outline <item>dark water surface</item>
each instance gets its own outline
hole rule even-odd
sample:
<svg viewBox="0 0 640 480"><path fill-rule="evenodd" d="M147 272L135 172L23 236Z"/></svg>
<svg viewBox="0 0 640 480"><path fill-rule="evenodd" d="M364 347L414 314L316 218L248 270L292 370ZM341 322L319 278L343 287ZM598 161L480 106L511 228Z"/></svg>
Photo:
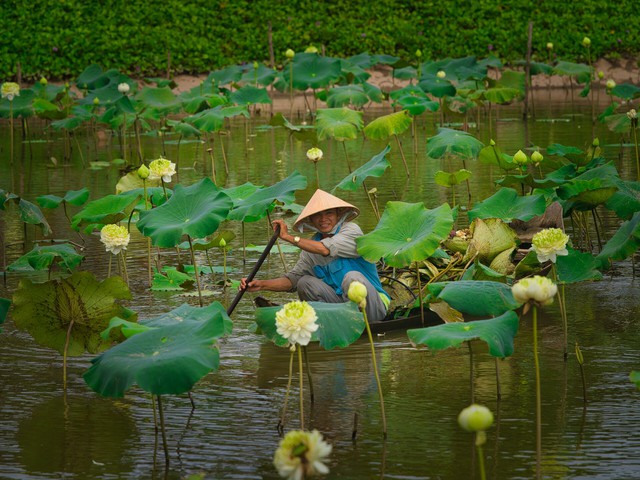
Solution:
<svg viewBox="0 0 640 480"><path fill-rule="evenodd" d="M65 478L69 479L180 478L199 473L209 479L277 478L271 459L280 439L277 429L288 377L289 353L251 332L253 307L248 293L233 314L234 333L220 342L221 369L205 377L193 389L194 411L187 395L164 398L170 465L166 470L161 440L155 433L150 397L136 387L119 400L101 398L87 387L82 378L93 355L70 358L67 394L62 388L62 357L55 351L38 346L28 334L15 328L10 314L0 338L0 479ZM410 346L405 332L392 332L375 339L387 414L388 438L383 442L378 397L367 341L361 340L344 350L324 351L313 345L308 352L316 394L313 406L306 395L306 427L319 429L333 446L327 479L479 479L472 435L457 427L457 414L472 402L467 348L434 353ZM638 276L630 261L618 263L603 281L567 286L570 345L578 341L584 353L588 402L584 402L580 370L573 354L564 362L561 319L555 303L538 317L542 378L544 479L640 479L640 393L628 379L631 370L640 368L640 313ZM497 418L484 447L488 479L534 479L535 475L535 379L533 367L531 316L522 318L514 355L498 363L502 397L496 395L496 364L483 343L473 343L474 399L490 408ZM38 195L63 193L87 186L93 199L112 193L120 175L117 165L96 170L84 167L82 161L107 160L120 156L117 141L79 137L83 155L65 162L59 133L46 134L51 141L17 145L19 159L11 167L8 149L8 126L2 125L0 187L33 201ZM619 138L589 120L590 108L585 104L571 111L566 96L537 106L537 118L524 125L518 108L503 108L490 124L484 120L470 132L486 143L492 138L510 155L530 142L543 148L553 142L585 148L598 135L606 157L615 162L623 179L636 178L631 146L621 147ZM286 132L265 127L265 118L237 123L220 139L215 137L214 152L219 185L229 187L248 182L268 186L287 177L295 169L307 176L309 185L296 198L303 205L316 188L314 168L304 154L311 145L290 140ZM391 168L383 177L367 181L368 188L377 187L379 206L390 200L423 201L429 209L451 200L451 192L433 183L434 171L462 169L460 160L435 161L424 157L426 137L435 134L437 117L418 119L415 140L407 132L402 141L412 175L407 179L397 147L392 142ZM143 318L155 316L186 302L197 306L197 296L147 291L146 241L134 228L127 258L134 300L126 304ZM181 143L179 157L179 182L188 185L211 173L210 160L200 143ZM347 174L343 146L337 142L323 142L325 157L319 164L321 187L330 189ZM13 209L0 214L7 264L22 255L24 230ZM472 202L487 198L496 189L492 181L501 173L474 162L465 163L472 172ZM107 275L107 257L95 234L87 238L82 269L92 271L100 280ZM234 280L248 273L259 254L250 252L243 266L239 223L224 225L238 235L228 260ZM354 141L346 144L350 162L357 167L382 150L387 143ZM363 191L337 194L362 208L359 223L367 233L377 224ZM60 209L46 212L56 238L79 242ZM236 291L222 292L218 277L204 276L204 288L214 293L206 298L228 304ZM265 220L245 226L246 241L264 244L270 233ZM297 383L294 379L288 410L287 429L299 428ZM276 253L261 267L260 278L280 275L284 268ZM159 138L145 137L144 155L151 160L163 152ZM0 297L10 298L21 277L11 273L0 287ZM178 160L176 141L167 136L166 158ZM603 213L609 239L620 223ZM456 204L468 205L466 186L456 190ZM39 234L30 226L26 231L29 248ZM231 170L224 174L221 141ZM351 441L355 413L358 418L357 441ZM165 265L177 261L173 252L163 254ZM289 267L295 263L296 253L283 254ZM270 298L282 301L291 296L270 294ZM214 265L222 266L222 258L215 256Z"/></svg>

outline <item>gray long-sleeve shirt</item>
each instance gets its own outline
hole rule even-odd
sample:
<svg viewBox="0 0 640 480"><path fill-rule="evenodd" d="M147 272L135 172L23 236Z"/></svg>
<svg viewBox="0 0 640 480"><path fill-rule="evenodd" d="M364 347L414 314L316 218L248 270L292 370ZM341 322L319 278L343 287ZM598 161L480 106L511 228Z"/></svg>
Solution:
<svg viewBox="0 0 640 480"><path fill-rule="evenodd" d="M357 224L350 222L346 222L341 227L337 233L331 237L324 238L320 240L329 251L329 255L325 256L319 254L315 254L302 250L298 261L291 271L283 275L290 280L292 284L292 289L296 291L298 281L302 276L307 275L315 276L313 268L316 265L325 266L339 257L346 258L357 258L360 256L357 251L356 244L356 238L364 234L361 229Z"/></svg>

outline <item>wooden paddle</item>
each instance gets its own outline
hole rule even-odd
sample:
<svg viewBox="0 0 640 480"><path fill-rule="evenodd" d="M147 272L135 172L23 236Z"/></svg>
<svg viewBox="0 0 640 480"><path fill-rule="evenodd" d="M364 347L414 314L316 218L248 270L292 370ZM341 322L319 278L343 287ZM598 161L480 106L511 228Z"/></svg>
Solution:
<svg viewBox="0 0 640 480"><path fill-rule="evenodd" d="M246 283L247 285L251 282L263 263L277 239L279 235L280 231L280 226L277 224L274 233L270 239L264 250L250 273L246 278ZM233 300L227 310L229 317L243 296L246 289L243 289L238 291L238 292Z"/></svg>

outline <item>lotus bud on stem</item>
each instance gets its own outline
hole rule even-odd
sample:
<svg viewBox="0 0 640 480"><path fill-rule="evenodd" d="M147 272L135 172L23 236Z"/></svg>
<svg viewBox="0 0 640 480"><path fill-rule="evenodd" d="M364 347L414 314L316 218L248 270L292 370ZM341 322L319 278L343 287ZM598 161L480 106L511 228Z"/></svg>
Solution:
<svg viewBox="0 0 640 480"><path fill-rule="evenodd" d="M387 434L386 417L385 413L383 393L378 370L373 339L366 311L366 302L367 290L365 285L360 282L355 281L350 284L347 295L349 299L358 305L363 314L368 337L371 349L372 361L379 394L381 412L383 427L383 437L386 438Z"/></svg>

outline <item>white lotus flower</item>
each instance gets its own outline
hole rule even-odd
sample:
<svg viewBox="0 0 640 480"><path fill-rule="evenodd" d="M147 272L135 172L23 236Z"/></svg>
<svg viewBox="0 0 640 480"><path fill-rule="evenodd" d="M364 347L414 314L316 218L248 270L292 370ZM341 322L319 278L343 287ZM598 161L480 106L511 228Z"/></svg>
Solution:
<svg viewBox="0 0 640 480"><path fill-rule="evenodd" d="M301 480L310 476L321 474L327 474L329 471L328 467L323 463L332 450L332 446L324 441L322 436L316 429L311 432L298 430L294 430L287 433L281 441L277 450L276 450L273 463L281 477L293 480Z"/></svg>
<svg viewBox="0 0 640 480"><path fill-rule="evenodd" d="M307 156L308 160L315 162L317 162L323 158L323 152L320 148L313 147L307 151Z"/></svg>
<svg viewBox="0 0 640 480"><path fill-rule="evenodd" d="M149 165L150 174L149 177L150 180L157 180L161 178L163 182L167 183L171 182L171 178L176 172L174 163L168 160L161 157L161 158L152 161Z"/></svg>
<svg viewBox="0 0 640 480"><path fill-rule="evenodd" d="M491 411L487 407L477 404L473 404L461 411L458 417L458 424L465 430L471 432L477 432L486 430L493 425L494 417Z"/></svg>
<svg viewBox="0 0 640 480"><path fill-rule="evenodd" d="M276 325L277 333L289 341L290 344L307 345L311 339L312 333L318 329L317 318L315 311L311 305L304 301L293 301L284 305L276 314Z"/></svg>
<svg viewBox="0 0 640 480"><path fill-rule="evenodd" d="M557 287L550 278L539 276L532 276L534 277L524 278L512 286L512 293L516 301L522 303L533 302L539 305L547 305L552 303L554 297L557 293Z"/></svg>
<svg viewBox="0 0 640 480"><path fill-rule="evenodd" d="M566 247L569 237L560 228L547 228L535 234L532 239L532 249L536 252L537 258L540 263L543 263L549 260L555 263L557 256L564 256L568 255L568 251Z"/></svg>
<svg viewBox="0 0 640 480"><path fill-rule="evenodd" d="M130 91L130 87L128 83L123 82L118 85L118 90L121 94L125 95Z"/></svg>
<svg viewBox="0 0 640 480"><path fill-rule="evenodd" d="M15 97L20 95L20 87L17 83L11 82L6 82L2 84L1 91L1 98L7 98L11 103Z"/></svg>
<svg viewBox="0 0 640 480"><path fill-rule="evenodd" d="M349 285L348 292L348 297L350 300L363 308L367 307L366 306L367 289L365 285L358 281L354 281Z"/></svg>
<svg viewBox="0 0 640 480"><path fill-rule="evenodd" d="M105 246L107 251L111 252L115 255L126 249L130 240L130 235L126 227L113 224L108 224L101 229L100 236L100 240Z"/></svg>

